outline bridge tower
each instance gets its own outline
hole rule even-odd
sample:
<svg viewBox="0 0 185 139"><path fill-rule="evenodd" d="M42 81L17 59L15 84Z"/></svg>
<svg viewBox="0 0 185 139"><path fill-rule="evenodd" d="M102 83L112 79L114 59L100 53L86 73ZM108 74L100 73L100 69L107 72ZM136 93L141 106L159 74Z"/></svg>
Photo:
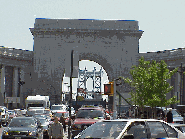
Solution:
<svg viewBox="0 0 185 139"><path fill-rule="evenodd" d="M95 66L93 71L87 71L85 66L85 70L80 70L79 68L78 81L78 88L80 88L77 90L77 94L78 96L78 92L83 92L90 94L94 94L97 93L101 94L102 78L103 74L102 67L101 67L100 71L96 71L96 67ZM89 92L87 89L87 81L90 77L93 81L93 88L92 92ZM80 90L82 91L78 90L81 88L84 88L82 89Z"/></svg>

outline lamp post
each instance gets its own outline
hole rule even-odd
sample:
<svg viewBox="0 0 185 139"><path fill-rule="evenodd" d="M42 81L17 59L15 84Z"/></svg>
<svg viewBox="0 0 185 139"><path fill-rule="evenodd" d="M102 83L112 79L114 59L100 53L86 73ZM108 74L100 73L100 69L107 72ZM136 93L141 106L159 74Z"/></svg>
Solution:
<svg viewBox="0 0 185 139"><path fill-rule="evenodd" d="M182 85L183 81L182 82L183 78L183 76L182 72L183 74L182 67L182 63L181 61L181 65L180 68L181 66L180 71L177 72L179 72L181 77L180 78L180 99L179 97L180 101L180 105L182 105L182 95L183 97L182 92L183 85L182 87L183 83ZM184 91L183 90L183 92L184 92Z"/></svg>

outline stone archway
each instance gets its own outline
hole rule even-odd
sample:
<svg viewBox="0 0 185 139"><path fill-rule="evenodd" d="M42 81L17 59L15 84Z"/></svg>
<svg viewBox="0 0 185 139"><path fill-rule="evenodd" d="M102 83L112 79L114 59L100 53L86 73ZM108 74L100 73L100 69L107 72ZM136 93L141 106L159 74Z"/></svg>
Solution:
<svg viewBox="0 0 185 139"><path fill-rule="evenodd" d="M52 86L54 89L50 96L52 103L61 103L60 95L62 86L61 85L66 66L67 58L74 47L78 46L79 60L91 60L96 62L100 64L107 71L108 77L110 81L120 76L129 76L129 72L128 72L132 65L136 65L138 56L139 49L138 51L139 40L143 32L139 30L138 23L137 21L119 20L95 20L59 19L36 19L35 22L34 28L29 28L34 37L34 68L36 73L38 73L37 86L36 91L42 95L47 94L47 91L39 91L39 88L46 88L44 84L39 81L43 78L47 78L47 84ZM58 99L52 99L53 97Z"/></svg>

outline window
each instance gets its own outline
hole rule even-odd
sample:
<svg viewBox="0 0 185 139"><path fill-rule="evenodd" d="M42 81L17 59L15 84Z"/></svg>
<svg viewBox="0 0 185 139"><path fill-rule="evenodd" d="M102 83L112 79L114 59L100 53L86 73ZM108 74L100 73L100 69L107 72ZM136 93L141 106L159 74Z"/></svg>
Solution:
<svg viewBox="0 0 185 139"><path fill-rule="evenodd" d="M163 124L163 125L167 133L168 137L171 137L176 138L178 134L177 133L175 130L168 125L164 123Z"/></svg>
<svg viewBox="0 0 185 139"><path fill-rule="evenodd" d="M147 132L146 127L144 122L134 122L128 127L127 132L127 134L133 134L134 135L134 139L148 138L147 137Z"/></svg>
<svg viewBox="0 0 185 139"><path fill-rule="evenodd" d="M155 122L148 122L150 121L147 122L150 129L151 134L151 138L163 138L167 137L167 134L161 122L153 121Z"/></svg>

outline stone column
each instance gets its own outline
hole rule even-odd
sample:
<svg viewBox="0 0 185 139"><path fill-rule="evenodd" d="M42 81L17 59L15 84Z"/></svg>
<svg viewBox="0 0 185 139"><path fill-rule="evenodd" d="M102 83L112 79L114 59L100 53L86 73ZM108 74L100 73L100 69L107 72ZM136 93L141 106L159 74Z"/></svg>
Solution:
<svg viewBox="0 0 185 139"><path fill-rule="evenodd" d="M4 105L4 99L5 95L4 97L5 87L5 66L3 65L1 69L1 93L3 100L3 102L2 100L0 105Z"/></svg>
<svg viewBox="0 0 185 139"><path fill-rule="evenodd" d="M19 80L18 73L18 68L16 67L14 67L13 72L13 97L18 97L18 84ZM16 108L17 108L17 103L13 103L13 107Z"/></svg>
<svg viewBox="0 0 185 139"><path fill-rule="evenodd" d="M12 97L13 96L12 92L13 88L12 90L13 86L12 88L13 82L13 67L11 66L6 66L5 71L5 89L6 97ZM7 107L8 109L12 109L12 105L13 101L11 99L11 103L10 100L7 104Z"/></svg>
<svg viewBox="0 0 185 139"><path fill-rule="evenodd" d="M18 95L18 83L19 79L18 74L18 68L16 67L14 67L13 78L13 97L17 97Z"/></svg>
<svg viewBox="0 0 185 139"><path fill-rule="evenodd" d="M20 108L24 107L25 103L25 96L23 90L23 85L20 85ZM24 81L24 70L20 68L20 81Z"/></svg>

